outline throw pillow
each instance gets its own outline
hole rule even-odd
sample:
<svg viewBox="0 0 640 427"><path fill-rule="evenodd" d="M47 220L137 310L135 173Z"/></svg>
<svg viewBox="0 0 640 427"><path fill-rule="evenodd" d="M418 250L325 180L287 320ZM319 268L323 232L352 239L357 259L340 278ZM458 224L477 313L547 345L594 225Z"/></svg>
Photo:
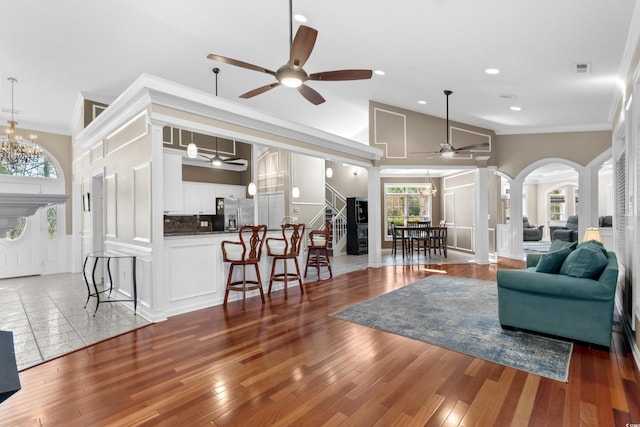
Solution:
<svg viewBox="0 0 640 427"><path fill-rule="evenodd" d="M602 251L606 258L607 254L607 250L605 249L603 244L595 240L591 240L584 242L577 246L580 247L589 247Z"/></svg>
<svg viewBox="0 0 640 427"><path fill-rule="evenodd" d="M551 245L548 252L553 252L563 248L569 248L572 250L576 248L578 244L577 240L573 242L568 242L560 240L554 240L551 244Z"/></svg>
<svg viewBox="0 0 640 427"><path fill-rule="evenodd" d="M560 274L574 277L583 278L597 279L600 275L608 263L608 259L601 250L597 246L581 244L573 251L566 258L560 269Z"/></svg>
<svg viewBox="0 0 640 427"><path fill-rule="evenodd" d="M554 251L543 254L535 268L536 272L556 274L558 273L560 269L568 255L572 252L572 248L568 246Z"/></svg>

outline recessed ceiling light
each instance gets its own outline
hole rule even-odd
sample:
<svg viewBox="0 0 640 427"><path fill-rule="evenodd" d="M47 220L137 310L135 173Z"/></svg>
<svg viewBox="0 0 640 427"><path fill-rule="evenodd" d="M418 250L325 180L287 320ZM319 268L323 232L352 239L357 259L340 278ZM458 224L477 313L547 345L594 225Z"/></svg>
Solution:
<svg viewBox="0 0 640 427"><path fill-rule="evenodd" d="M307 22L307 18L303 15L298 14L294 15L294 19L298 22L305 23Z"/></svg>
<svg viewBox="0 0 640 427"><path fill-rule="evenodd" d="M521 107L517 106L512 106L511 105L510 110L515 111L521 111Z"/></svg>
<svg viewBox="0 0 640 427"><path fill-rule="evenodd" d="M489 68L485 69L485 71L486 74L495 75L500 73L500 70L496 68Z"/></svg>
<svg viewBox="0 0 640 427"><path fill-rule="evenodd" d="M423 100L419 100L418 103L422 105L428 104L427 103L427 102Z"/></svg>
<svg viewBox="0 0 640 427"><path fill-rule="evenodd" d="M376 70L373 72L377 75L384 76L386 73L384 71L380 70Z"/></svg>

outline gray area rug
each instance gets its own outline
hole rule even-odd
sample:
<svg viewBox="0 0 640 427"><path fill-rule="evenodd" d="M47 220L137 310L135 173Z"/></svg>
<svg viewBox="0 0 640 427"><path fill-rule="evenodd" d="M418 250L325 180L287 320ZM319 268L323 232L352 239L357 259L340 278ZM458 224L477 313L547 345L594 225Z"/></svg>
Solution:
<svg viewBox="0 0 640 427"><path fill-rule="evenodd" d="M520 331L506 331L501 328L498 318L497 289L495 282L454 277L433 275L404 287L348 308L330 316L340 319L414 339L556 380L567 382L569 365L573 343Z"/></svg>

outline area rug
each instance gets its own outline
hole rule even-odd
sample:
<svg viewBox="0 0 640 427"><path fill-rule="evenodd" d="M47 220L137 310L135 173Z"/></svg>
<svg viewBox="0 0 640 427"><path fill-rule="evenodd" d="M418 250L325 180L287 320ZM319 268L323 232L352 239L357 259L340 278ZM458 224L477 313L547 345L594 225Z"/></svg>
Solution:
<svg viewBox="0 0 640 427"><path fill-rule="evenodd" d="M501 328L498 318L497 287L495 282L455 277L434 275L331 315L333 317L425 342L552 379L567 382L569 365L573 343L521 331L506 331Z"/></svg>

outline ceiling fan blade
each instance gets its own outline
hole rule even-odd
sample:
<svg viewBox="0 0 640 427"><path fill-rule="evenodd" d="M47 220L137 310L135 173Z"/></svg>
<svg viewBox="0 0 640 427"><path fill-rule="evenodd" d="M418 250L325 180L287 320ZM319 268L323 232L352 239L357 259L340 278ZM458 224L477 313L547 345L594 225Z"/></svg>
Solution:
<svg viewBox="0 0 640 427"><path fill-rule="evenodd" d="M263 72L275 76L275 72L274 71L245 62L222 56L214 54L210 54L206 57L209 59L228 64L260 72Z"/></svg>
<svg viewBox="0 0 640 427"><path fill-rule="evenodd" d="M312 73L309 77L309 79L314 80L337 81L369 79L372 77L372 70L360 69L352 69L350 70L340 70L320 72L316 73Z"/></svg>
<svg viewBox="0 0 640 427"><path fill-rule="evenodd" d="M255 89L245 93L239 96L240 98L247 99L263 93L276 87L280 86L280 82L275 82Z"/></svg>
<svg viewBox="0 0 640 427"><path fill-rule="evenodd" d="M326 101L317 91L306 85L302 83L297 89L306 99L315 105L318 105Z"/></svg>
<svg viewBox="0 0 640 427"><path fill-rule="evenodd" d="M240 160L244 160L240 157L236 157L238 156L235 157L221 158L224 163L228 163L233 162Z"/></svg>
<svg viewBox="0 0 640 427"><path fill-rule="evenodd" d="M476 150L489 148L489 143L480 143L482 144L477 144L461 147L455 150L456 151L463 151Z"/></svg>
<svg viewBox="0 0 640 427"><path fill-rule="evenodd" d="M301 25L296 34L291 47L289 64L298 68L302 68L307 61L313 49L317 36L317 30L307 26Z"/></svg>

